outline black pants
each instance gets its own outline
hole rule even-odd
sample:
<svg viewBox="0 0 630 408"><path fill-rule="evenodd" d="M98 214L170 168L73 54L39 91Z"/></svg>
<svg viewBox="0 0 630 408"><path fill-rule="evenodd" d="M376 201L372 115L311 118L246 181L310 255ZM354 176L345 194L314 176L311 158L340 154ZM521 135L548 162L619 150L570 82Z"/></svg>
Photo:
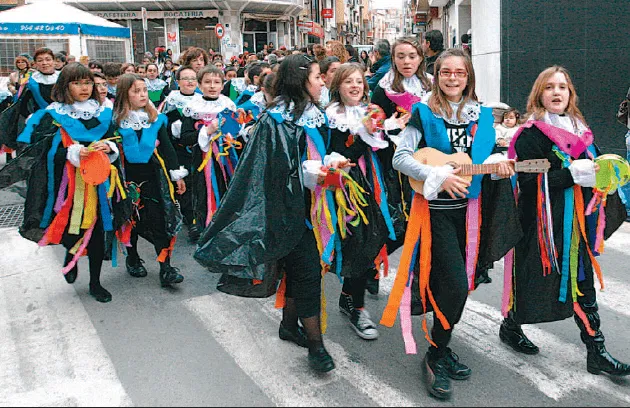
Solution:
<svg viewBox="0 0 630 408"><path fill-rule="evenodd" d="M284 268L287 277L286 298L294 298L297 311L298 317L303 318L307 318L320 315L321 309L321 268L319 252L313 231L306 228L298 244L286 257L282 258L279 262Z"/></svg>
<svg viewBox="0 0 630 408"><path fill-rule="evenodd" d="M432 265L429 285L438 306L451 326L450 330L445 330L434 312L434 323L432 331L432 338L440 350L445 349L449 344L454 326L458 323L462 315L468 295L468 282L465 265L466 229L466 208L450 210L430 210L432 237Z"/></svg>
<svg viewBox="0 0 630 408"><path fill-rule="evenodd" d="M344 278L344 282L342 288L342 292L346 294L351 295L353 300L353 306L356 308L363 308L365 304L365 294L367 283L369 278L373 278L375 275L375 268L366 268L364 276L349 278Z"/></svg>

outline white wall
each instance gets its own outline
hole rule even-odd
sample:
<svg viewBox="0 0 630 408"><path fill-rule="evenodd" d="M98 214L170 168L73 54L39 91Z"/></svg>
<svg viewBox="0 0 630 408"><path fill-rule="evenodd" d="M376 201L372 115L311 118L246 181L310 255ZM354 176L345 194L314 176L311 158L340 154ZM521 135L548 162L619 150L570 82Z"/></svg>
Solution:
<svg viewBox="0 0 630 408"><path fill-rule="evenodd" d="M472 0L472 40L473 64L475 69L477 94L482 102L500 102L501 88L501 0Z"/></svg>

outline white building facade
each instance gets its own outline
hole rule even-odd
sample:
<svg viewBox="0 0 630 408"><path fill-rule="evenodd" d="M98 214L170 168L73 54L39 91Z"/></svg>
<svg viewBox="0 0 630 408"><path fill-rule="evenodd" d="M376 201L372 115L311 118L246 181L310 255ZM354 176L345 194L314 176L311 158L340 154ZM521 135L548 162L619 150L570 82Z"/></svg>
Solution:
<svg viewBox="0 0 630 408"><path fill-rule="evenodd" d="M284 45L287 49L301 45L302 39L298 27L298 17L305 7L305 0L102 0L64 0L66 3L131 29L135 61L139 61L146 50L152 52L159 46L170 48L175 56L190 46L195 46L220 52L227 59L240 54L244 51L255 52L262 51L264 45L272 42L276 50ZM146 9L146 32L143 28L143 9ZM217 26L222 27L223 31L217 30Z"/></svg>

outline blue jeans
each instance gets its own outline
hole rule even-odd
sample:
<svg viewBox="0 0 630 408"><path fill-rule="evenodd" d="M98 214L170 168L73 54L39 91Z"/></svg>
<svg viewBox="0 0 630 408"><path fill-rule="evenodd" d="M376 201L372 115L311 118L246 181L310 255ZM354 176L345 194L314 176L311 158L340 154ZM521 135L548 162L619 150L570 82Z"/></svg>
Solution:
<svg viewBox="0 0 630 408"><path fill-rule="evenodd" d="M620 195L626 207L627 214L630 216L630 182L620 189ZM627 158L630 162L630 132L629 130L625 137L626 138Z"/></svg>

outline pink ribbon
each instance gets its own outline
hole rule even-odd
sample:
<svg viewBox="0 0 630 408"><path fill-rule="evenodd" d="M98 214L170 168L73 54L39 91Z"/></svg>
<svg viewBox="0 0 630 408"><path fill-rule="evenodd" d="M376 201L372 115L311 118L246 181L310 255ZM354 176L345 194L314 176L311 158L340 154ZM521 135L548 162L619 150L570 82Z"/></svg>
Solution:
<svg viewBox="0 0 630 408"><path fill-rule="evenodd" d="M466 270L468 278L469 290L473 290L479 249L479 229L480 225L479 220L479 210L480 202L478 198L476 199L469 199L467 211L467 235L466 258Z"/></svg>
<svg viewBox="0 0 630 408"><path fill-rule="evenodd" d="M406 354L417 354L417 346L412 331L411 308L411 288L409 284L405 288L399 309L400 313L400 320L403 338L404 341Z"/></svg>

